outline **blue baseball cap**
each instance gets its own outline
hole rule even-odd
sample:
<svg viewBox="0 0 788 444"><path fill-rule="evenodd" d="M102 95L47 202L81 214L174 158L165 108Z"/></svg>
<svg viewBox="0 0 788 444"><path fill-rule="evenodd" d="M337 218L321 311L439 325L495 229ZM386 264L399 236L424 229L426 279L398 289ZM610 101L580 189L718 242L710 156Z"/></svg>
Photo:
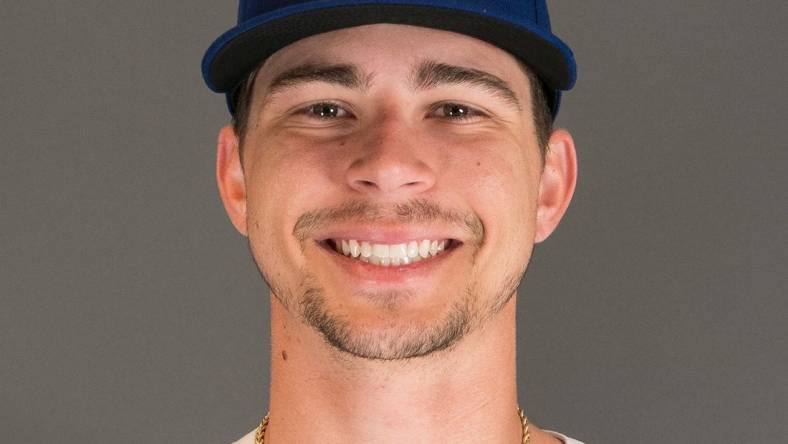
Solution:
<svg viewBox="0 0 788 444"><path fill-rule="evenodd" d="M208 87L215 92L226 94L230 113L234 112L235 91L253 70L279 49L306 37L343 28L380 23L403 24L450 31L474 37L503 49L521 60L534 71L544 85L553 118L558 114L561 92L572 88L576 80L576 64L571 49L552 33L547 6L544 0L404 0L394 1L372 0L240 0L237 25L217 38L205 53L202 63L203 76Z"/></svg>

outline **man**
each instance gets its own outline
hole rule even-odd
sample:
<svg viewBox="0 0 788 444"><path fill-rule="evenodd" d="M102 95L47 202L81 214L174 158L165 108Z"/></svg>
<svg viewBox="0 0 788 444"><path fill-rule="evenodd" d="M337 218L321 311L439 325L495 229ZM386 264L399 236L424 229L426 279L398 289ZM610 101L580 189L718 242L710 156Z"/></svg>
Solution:
<svg viewBox="0 0 788 444"><path fill-rule="evenodd" d="M239 443L577 443L570 438L529 425L517 401L515 313L516 291L534 247L552 233L566 210L576 185L576 158L572 138L565 130L552 130L561 92L574 84L575 70L571 51L550 32L545 0L499 1L283 1L241 0L238 26L221 36L206 53L202 69L210 88L227 95L234 122L220 130L217 153L217 176L221 197L233 225L247 238L254 259L271 292L272 353L269 415Z"/></svg>

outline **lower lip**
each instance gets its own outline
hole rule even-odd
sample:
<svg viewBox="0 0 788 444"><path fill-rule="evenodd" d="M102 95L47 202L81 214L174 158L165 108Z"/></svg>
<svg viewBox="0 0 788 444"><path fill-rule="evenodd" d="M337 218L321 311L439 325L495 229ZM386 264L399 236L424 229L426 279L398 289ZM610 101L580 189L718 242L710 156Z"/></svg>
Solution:
<svg viewBox="0 0 788 444"><path fill-rule="evenodd" d="M418 279L426 277L430 274L451 255L463 245L458 245L435 256L407 265L393 266L380 266L345 256L327 247L320 246L320 250L333 258L340 267L352 276L359 280L377 284L395 284L404 283L414 279Z"/></svg>

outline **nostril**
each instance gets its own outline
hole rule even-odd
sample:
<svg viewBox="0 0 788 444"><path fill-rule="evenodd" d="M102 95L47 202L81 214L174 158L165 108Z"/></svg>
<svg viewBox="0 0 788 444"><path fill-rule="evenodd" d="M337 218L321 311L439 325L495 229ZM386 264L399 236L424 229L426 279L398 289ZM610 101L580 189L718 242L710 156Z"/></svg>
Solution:
<svg viewBox="0 0 788 444"><path fill-rule="evenodd" d="M435 181L434 174L426 168L402 165L402 161L395 164L371 164L352 167L346 172L346 180L348 185L357 191L365 193L385 193L400 192L415 193L431 187Z"/></svg>

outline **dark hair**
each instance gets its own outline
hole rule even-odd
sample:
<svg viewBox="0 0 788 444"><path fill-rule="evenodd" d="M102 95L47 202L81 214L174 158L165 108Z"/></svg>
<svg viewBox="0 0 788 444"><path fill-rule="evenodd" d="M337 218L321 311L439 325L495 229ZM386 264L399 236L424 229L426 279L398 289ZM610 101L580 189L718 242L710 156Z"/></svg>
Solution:
<svg viewBox="0 0 788 444"><path fill-rule="evenodd" d="M537 140L539 144L541 157L543 164L548 148L548 140L553 128L553 121L548 98L549 91L541 80L527 64L518 58L518 63L528 79L531 93L532 111ZM248 126L248 122L254 90L254 84L262 64L246 77L236 88L233 93L233 109L232 124L239 139L239 145L240 155L243 156L242 152L243 142Z"/></svg>

